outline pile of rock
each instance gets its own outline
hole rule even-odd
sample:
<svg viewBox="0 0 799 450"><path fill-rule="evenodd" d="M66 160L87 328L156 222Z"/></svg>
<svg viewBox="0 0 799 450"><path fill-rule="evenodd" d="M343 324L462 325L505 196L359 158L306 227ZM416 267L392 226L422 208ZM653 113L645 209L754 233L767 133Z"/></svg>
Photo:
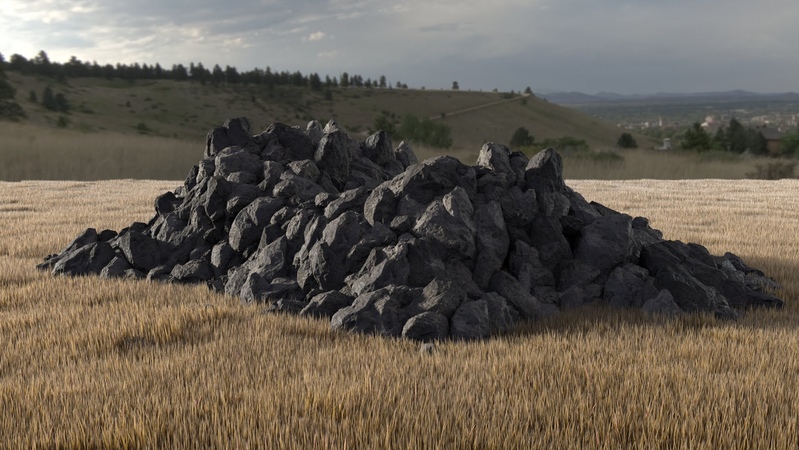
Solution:
<svg viewBox="0 0 799 450"><path fill-rule="evenodd" d="M535 319L592 302L670 313L706 311L724 318L735 318L741 310L757 306L779 307L784 302L766 292L776 284L732 254L713 256L701 245L666 240L641 217L634 218L585 199L564 184L561 157L553 150L544 150L531 159L500 144L485 143L474 167L446 155L418 163L410 146L404 143L393 149L389 135L379 131L361 143L353 140L332 121L323 128L314 120L304 130L274 123L264 132L252 137L247 119L233 119L209 133L203 161L193 167L183 186L156 198L156 215L147 223L135 223L119 232L87 230L58 255L51 255L38 267L60 274L142 278L187 283L202 283L248 302L269 302L273 310L330 318L332 327L424 340L449 338L482 338L505 330L520 320Z"/></svg>

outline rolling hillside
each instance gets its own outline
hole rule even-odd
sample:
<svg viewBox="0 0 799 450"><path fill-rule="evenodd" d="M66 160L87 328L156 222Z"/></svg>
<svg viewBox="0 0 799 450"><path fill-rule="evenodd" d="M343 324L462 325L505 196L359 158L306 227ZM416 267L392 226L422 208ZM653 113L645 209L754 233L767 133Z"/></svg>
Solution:
<svg viewBox="0 0 799 450"><path fill-rule="evenodd" d="M331 99L325 99L324 93L302 88L279 86L269 89L263 86L241 85L216 87L183 81L161 80L144 80L133 82L92 78L75 78L62 85L51 78L8 72L9 82L18 89L16 98L28 114L27 123L54 128L60 114L45 109L41 104L42 93L49 84L55 93L63 93L71 105L67 128L85 132L113 132L127 134L143 133L183 140L202 141L207 131L230 117L247 116L257 130L263 129L273 122L282 122L292 125L303 125L312 119L323 121L333 118L353 134L365 136L377 116L385 114L398 120L408 113L443 121L452 127L453 151L467 151L476 153L484 141L507 142L517 127L524 126L539 140L568 136L584 139L594 148L613 147L620 132L617 128L574 110L549 103L534 96L511 96L502 93L412 89L335 88L331 90ZM32 90L40 101L33 103L28 96ZM646 142L646 138L637 136L640 144Z"/></svg>

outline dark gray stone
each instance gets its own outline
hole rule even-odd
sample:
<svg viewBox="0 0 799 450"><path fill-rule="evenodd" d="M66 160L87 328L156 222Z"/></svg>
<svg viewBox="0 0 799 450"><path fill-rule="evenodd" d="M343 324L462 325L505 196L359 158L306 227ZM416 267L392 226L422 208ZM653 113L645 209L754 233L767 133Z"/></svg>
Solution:
<svg viewBox="0 0 799 450"><path fill-rule="evenodd" d="M167 259L162 255L158 241L144 234L134 231L130 231L121 236L116 242L117 247L121 250L125 257L131 264L134 268L143 272L147 272L163 263ZM110 262L110 257L106 263Z"/></svg>
<svg viewBox="0 0 799 450"><path fill-rule="evenodd" d="M117 255L101 270L100 275L101 278L113 278L124 277L128 269L132 269L132 266L130 264L123 256Z"/></svg>
<svg viewBox="0 0 799 450"><path fill-rule="evenodd" d="M368 137L361 147L364 156L376 164L382 166L396 159L389 134L384 131L380 130Z"/></svg>
<svg viewBox="0 0 799 450"><path fill-rule="evenodd" d="M631 227L632 220L630 216L624 215L599 217L582 230L582 234L574 253L574 259L583 261L595 267L601 271L607 272L631 257L634 251Z"/></svg>
<svg viewBox="0 0 799 450"><path fill-rule="evenodd" d="M313 296L308 304L299 314L322 318L331 318L338 310L351 305L354 299L338 291L329 291Z"/></svg>
<svg viewBox="0 0 799 450"><path fill-rule="evenodd" d="M321 174L320 170L312 160L300 160L291 162L285 167L296 175L307 179L316 183Z"/></svg>
<svg viewBox="0 0 799 450"><path fill-rule="evenodd" d="M512 276L506 272L502 271L496 271L492 277L490 283L490 289L506 299L524 318L530 320L542 317L543 311L540 304L537 299Z"/></svg>
<svg viewBox="0 0 799 450"><path fill-rule="evenodd" d="M111 262L115 255L113 248L107 242L97 241L76 249L71 250L59 255L59 260L53 265L52 274L57 275L62 274L76 276L92 274L100 274L104 267Z"/></svg>
<svg viewBox="0 0 799 450"><path fill-rule="evenodd" d="M257 179L256 174L261 172L262 167L262 163L258 155L252 153L240 147L229 147L215 155L215 167L214 176L222 177L232 181L227 177L233 174L241 172L249 173L254 176L253 180Z"/></svg>
<svg viewBox="0 0 799 450"><path fill-rule="evenodd" d="M492 201L477 208L474 215L474 221L476 229L476 258L474 276L474 280L482 289L486 289L494 272L502 268L509 251L510 240L502 213L502 208L498 202Z"/></svg>
<svg viewBox="0 0 799 450"><path fill-rule="evenodd" d="M363 209L366 220L373 226L376 222L389 223L392 221L396 214L397 200L395 194L390 188L389 181L375 188L368 196L365 200Z"/></svg>
<svg viewBox="0 0 799 450"><path fill-rule="evenodd" d="M267 128L266 132L275 136L282 147L290 151L284 156L293 161L312 159L316 147L310 137L301 130L297 128L291 127L281 123L276 123L271 125Z"/></svg>
<svg viewBox="0 0 799 450"><path fill-rule="evenodd" d="M347 282L353 295L355 296L391 285L407 285L410 269L407 257L407 244L398 244L392 246L371 249L368 257L356 274Z"/></svg>
<svg viewBox="0 0 799 450"><path fill-rule="evenodd" d="M447 318L440 314L433 312L423 312L410 318L403 327L402 332L403 337L423 342L430 342L442 340L448 337L449 331L449 323Z"/></svg>
<svg viewBox="0 0 799 450"><path fill-rule="evenodd" d="M339 190L342 190L349 180L351 163L354 156L351 147L350 139L344 132L338 131L323 136L314 155L314 160L321 171L327 174Z"/></svg>
<svg viewBox="0 0 799 450"><path fill-rule="evenodd" d="M534 156L529 162L525 171L525 179L528 187L534 189L539 193L558 192L562 191L566 187L563 178L563 164L561 156L553 149L549 148L541 151Z"/></svg>
<svg viewBox="0 0 799 450"><path fill-rule="evenodd" d="M663 289L655 296L649 299L642 305L641 309L646 312L652 314L660 314L668 316L674 316L683 314L683 312L680 308L674 301L672 294L668 290Z"/></svg>
<svg viewBox="0 0 799 450"><path fill-rule="evenodd" d="M454 313L451 320L450 336L455 339L472 340L483 339L489 337L491 330L491 323L488 310L488 303L484 300L478 300L463 303Z"/></svg>
<svg viewBox="0 0 799 450"><path fill-rule="evenodd" d="M175 265L170 273L171 277L176 281L184 283L198 283L210 280L214 275L213 267L211 266L210 262L204 259L195 259L183 264Z"/></svg>
<svg viewBox="0 0 799 450"><path fill-rule="evenodd" d="M571 260L562 264L558 276L558 282L557 287L559 291L564 291L571 287L583 287L591 283L599 277L601 273L597 268L592 265L580 260Z"/></svg>
<svg viewBox="0 0 799 450"><path fill-rule="evenodd" d="M531 189L523 192L519 187L514 186L500 194L498 199L502 207L503 216L506 222L511 225L521 227L529 227L531 224L538 210L537 200L535 191Z"/></svg>
<svg viewBox="0 0 799 450"><path fill-rule="evenodd" d="M483 145L477 159L477 166L485 167L500 174L503 174L507 177L509 185L515 184L517 176L511 165L510 160L511 151L506 146L492 142L488 142Z"/></svg>
<svg viewBox="0 0 799 450"><path fill-rule="evenodd" d="M418 295L417 291L406 287L396 286L391 286L358 296L351 305L343 308L334 314L331 320L331 330L350 330L359 332L392 336L400 336L404 325L408 318L408 314L404 309L413 302Z"/></svg>
<svg viewBox="0 0 799 450"><path fill-rule="evenodd" d="M657 290L650 282L651 279L647 270L639 266L631 264L625 264L614 269L605 283L603 297L605 302L616 308L640 308L643 303L657 294Z"/></svg>
<svg viewBox="0 0 799 450"><path fill-rule="evenodd" d="M539 256L542 264L551 270L555 269L561 262L572 259L572 252L568 242L563 234L560 222L552 218L548 218L543 216L536 216L532 224L530 236L533 245L539 252Z"/></svg>
<svg viewBox="0 0 799 450"><path fill-rule="evenodd" d="M354 212L348 211L329 223L325 228L320 239L310 250L308 256L310 264L310 272L322 290L336 290L342 288L345 277L350 271L347 262L349 253L359 242L366 231L364 224L366 223L361 216Z"/></svg>
<svg viewBox="0 0 799 450"><path fill-rule="evenodd" d="M484 293L480 300L485 301L487 306L490 329L490 334L502 333L508 331L513 325L515 320L514 315L505 298L494 292Z"/></svg>
<svg viewBox="0 0 799 450"><path fill-rule="evenodd" d="M271 302L265 311L268 313L280 313L294 315L298 314L307 306L307 302L290 298L282 298L275 301Z"/></svg>
<svg viewBox="0 0 799 450"><path fill-rule="evenodd" d="M418 219L411 233L418 238L425 238L429 241L437 243L442 256L446 258L452 257L464 260L474 260L476 253L476 247L475 238L476 228L472 219L473 207L466 192L463 188L458 187L439 200L432 201Z"/></svg>
<svg viewBox="0 0 799 450"><path fill-rule="evenodd" d="M670 292L680 309L686 312L711 312L725 318L730 316L728 301L717 290L704 284L694 277L683 266L675 265L660 270L656 276L654 284L659 289L665 289Z"/></svg>
<svg viewBox="0 0 799 450"><path fill-rule="evenodd" d="M329 219L333 219L337 217L342 213L349 210L356 210L356 212L363 212L364 203L367 197L370 196L370 192L364 187L361 187L349 190L341 193L339 197L328 204L325 208L324 214ZM370 224L375 225L371 221Z"/></svg>
<svg viewBox="0 0 799 450"><path fill-rule="evenodd" d="M410 144L402 140L394 151L395 159L402 164L403 168L406 168L414 164L418 164L418 160Z"/></svg>
<svg viewBox="0 0 799 450"><path fill-rule="evenodd" d="M422 289L421 297L417 306L421 311L429 311L438 313L448 318L450 318L457 309L467 298L467 294L462 286L450 280L439 278L435 278Z"/></svg>
<svg viewBox="0 0 799 450"><path fill-rule="evenodd" d="M255 244L259 242L263 230L269 223L273 215L284 206L281 200L269 197L260 197L254 201L240 212L235 218L230 228L229 237L229 242L233 250L242 253Z"/></svg>
<svg viewBox="0 0 799 450"><path fill-rule="evenodd" d="M292 204L299 205L305 202L313 201L317 195L325 192L322 186L306 178L297 175L289 171L281 173L281 181L276 184L272 190L272 194L275 198L287 200Z"/></svg>

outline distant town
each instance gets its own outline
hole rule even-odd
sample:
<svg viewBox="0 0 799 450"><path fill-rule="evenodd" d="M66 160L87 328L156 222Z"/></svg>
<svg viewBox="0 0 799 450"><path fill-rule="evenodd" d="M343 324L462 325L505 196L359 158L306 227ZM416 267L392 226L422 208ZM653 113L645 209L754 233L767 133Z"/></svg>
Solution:
<svg viewBox="0 0 799 450"><path fill-rule="evenodd" d="M681 133L698 122L707 132L714 132L734 119L745 125L763 130L768 137L799 130L799 94L761 94L743 91L724 92L689 94L657 94L649 96L626 96L615 94L590 95L578 93L562 93L539 95L549 101L577 109L593 116L615 124L622 129L640 132L657 137L668 137Z"/></svg>

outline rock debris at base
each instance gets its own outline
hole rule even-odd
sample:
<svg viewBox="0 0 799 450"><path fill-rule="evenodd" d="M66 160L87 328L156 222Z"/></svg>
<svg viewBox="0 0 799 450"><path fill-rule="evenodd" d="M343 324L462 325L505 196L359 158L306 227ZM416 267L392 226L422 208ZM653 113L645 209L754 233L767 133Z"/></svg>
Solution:
<svg viewBox="0 0 799 450"><path fill-rule="evenodd" d="M505 331L521 321L534 320L594 302L667 314L709 312L720 318L734 318L751 307L781 307L784 302L769 293L779 286L735 255L712 256L704 246L667 240L642 217L632 217L585 199L563 183L561 155L549 148L531 158L497 143L484 144L474 167L444 155L418 163L411 147L404 142L394 149L389 136L381 131L358 143L331 121L324 128L314 120L304 129L276 123L254 136L246 119L238 117L209 132L203 160L191 169L183 185L155 199L155 216L147 223L134 223L119 232L89 228L57 255L50 255L38 267L56 274L138 278L184 283L206 283L210 288L252 302L266 302L273 311L329 318L332 328L431 341L448 338L479 339Z"/></svg>

